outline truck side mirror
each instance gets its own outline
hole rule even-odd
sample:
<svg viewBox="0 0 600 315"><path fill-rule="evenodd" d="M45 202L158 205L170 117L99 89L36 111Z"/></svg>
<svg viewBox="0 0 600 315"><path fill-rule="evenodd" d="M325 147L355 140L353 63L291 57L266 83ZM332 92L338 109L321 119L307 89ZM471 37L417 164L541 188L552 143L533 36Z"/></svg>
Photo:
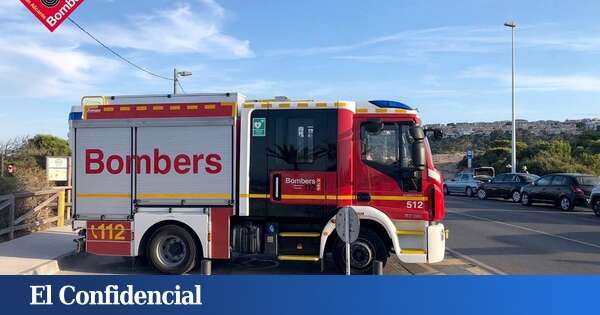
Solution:
<svg viewBox="0 0 600 315"><path fill-rule="evenodd" d="M425 136L424 129L420 126L415 125L411 127L410 132L414 140L413 147L413 163L416 170L421 171L425 169L426 163L426 159Z"/></svg>

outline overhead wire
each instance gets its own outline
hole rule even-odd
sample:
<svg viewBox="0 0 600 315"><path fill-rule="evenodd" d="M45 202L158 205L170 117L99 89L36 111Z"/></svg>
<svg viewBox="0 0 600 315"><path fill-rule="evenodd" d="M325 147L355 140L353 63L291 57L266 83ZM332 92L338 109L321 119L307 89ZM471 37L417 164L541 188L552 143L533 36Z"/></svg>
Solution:
<svg viewBox="0 0 600 315"><path fill-rule="evenodd" d="M138 65L123 56L114 50L94 36L83 27L71 18L69 16L68 20L74 25L103 47L114 55L118 58L137 69L150 75L164 80L173 81L174 79L157 74ZM183 92L183 89L177 79L177 81Z"/></svg>

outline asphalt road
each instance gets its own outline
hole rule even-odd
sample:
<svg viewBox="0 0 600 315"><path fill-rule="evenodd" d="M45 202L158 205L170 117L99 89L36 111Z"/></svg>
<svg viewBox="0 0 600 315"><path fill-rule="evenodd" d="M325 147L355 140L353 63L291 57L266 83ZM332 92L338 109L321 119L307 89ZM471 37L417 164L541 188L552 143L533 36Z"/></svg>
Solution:
<svg viewBox="0 0 600 315"><path fill-rule="evenodd" d="M445 224L450 230L450 238L447 243L447 256L444 262L432 265L404 264L392 257L383 273L397 275L464 274L600 274L600 219L593 214L590 209L575 208L579 211L565 213L551 206L537 205L526 207L504 200L481 200L459 196L448 196L446 202L447 215ZM130 258L116 257L105 257L83 254L79 254L60 262L61 274L156 274L148 265L137 262ZM227 262L213 262L213 274L321 274L319 264L309 263L286 263L249 257L237 259ZM324 274L338 274L330 259Z"/></svg>
<svg viewBox="0 0 600 315"><path fill-rule="evenodd" d="M600 274L600 219L593 214L590 209L576 208L576 212L563 212L551 206L534 204L531 208L503 200L487 200L483 201L473 198L449 196L446 201L447 216L445 224L450 230L450 238L447 243L449 251L482 267L487 267L496 273L517 274Z"/></svg>

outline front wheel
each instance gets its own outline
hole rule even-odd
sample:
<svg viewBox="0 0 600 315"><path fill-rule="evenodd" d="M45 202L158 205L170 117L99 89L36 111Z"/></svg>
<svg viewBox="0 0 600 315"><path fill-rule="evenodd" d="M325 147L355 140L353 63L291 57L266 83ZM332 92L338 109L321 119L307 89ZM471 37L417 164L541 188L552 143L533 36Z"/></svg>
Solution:
<svg viewBox="0 0 600 315"><path fill-rule="evenodd" d="M512 201L515 203L519 203L521 200L521 195L519 191L513 191L512 194Z"/></svg>
<svg viewBox="0 0 600 315"><path fill-rule="evenodd" d="M564 196L560 199L559 206L562 211L569 211L573 210L574 206L574 205L568 197Z"/></svg>
<svg viewBox="0 0 600 315"><path fill-rule="evenodd" d="M152 235L147 248L147 256L152 265L159 271L166 274L183 274L193 269L196 263L197 253L197 249L195 241L188 231L181 227L176 225L166 225L156 230Z"/></svg>
<svg viewBox="0 0 600 315"><path fill-rule="evenodd" d="M486 189L480 188L478 191L477 195L480 200L484 200L487 199L487 192L484 190Z"/></svg>
<svg viewBox="0 0 600 315"><path fill-rule="evenodd" d="M474 196L473 189L471 187L467 187L465 193L467 197L472 197Z"/></svg>
<svg viewBox="0 0 600 315"><path fill-rule="evenodd" d="M375 231L368 228L363 228L360 232L358 239L354 242L350 244L351 272L353 274L372 274L373 262L376 260L381 261L385 267L385 265L389 254L384 242ZM346 269L346 255L345 242L343 242L339 239L337 239L333 249L333 257L337 267L341 273L345 273Z"/></svg>
<svg viewBox="0 0 600 315"><path fill-rule="evenodd" d="M592 208L596 216L600 217L600 198L599 198L593 201L593 208Z"/></svg>

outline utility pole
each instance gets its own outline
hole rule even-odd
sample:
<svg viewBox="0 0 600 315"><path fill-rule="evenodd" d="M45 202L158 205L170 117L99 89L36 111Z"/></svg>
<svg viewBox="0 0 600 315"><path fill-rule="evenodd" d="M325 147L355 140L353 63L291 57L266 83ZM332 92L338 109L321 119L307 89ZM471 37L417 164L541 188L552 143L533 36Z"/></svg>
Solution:
<svg viewBox="0 0 600 315"><path fill-rule="evenodd" d="M191 71L177 71L176 67L175 69L174 67L173 78L173 95L174 95L178 94L178 87L179 83L178 79L181 75L181 77L189 76L193 75Z"/></svg>
<svg viewBox="0 0 600 315"><path fill-rule="evenodd" d="M515 35L516 23L512 21L504 23L504 26L511 28L512 38L512 148L511 169L512 173L517 173L516 145L516 112L515 89L516 78L515 59L516 50L515 43Z"/></svg>
<svg viewBox="0 0 600 315"><path fill-rule="evenodd" d="M174 68L173 77L173 95L176 95L177 93L177 81L178 79L177 70L178 69Z"/></svg>

